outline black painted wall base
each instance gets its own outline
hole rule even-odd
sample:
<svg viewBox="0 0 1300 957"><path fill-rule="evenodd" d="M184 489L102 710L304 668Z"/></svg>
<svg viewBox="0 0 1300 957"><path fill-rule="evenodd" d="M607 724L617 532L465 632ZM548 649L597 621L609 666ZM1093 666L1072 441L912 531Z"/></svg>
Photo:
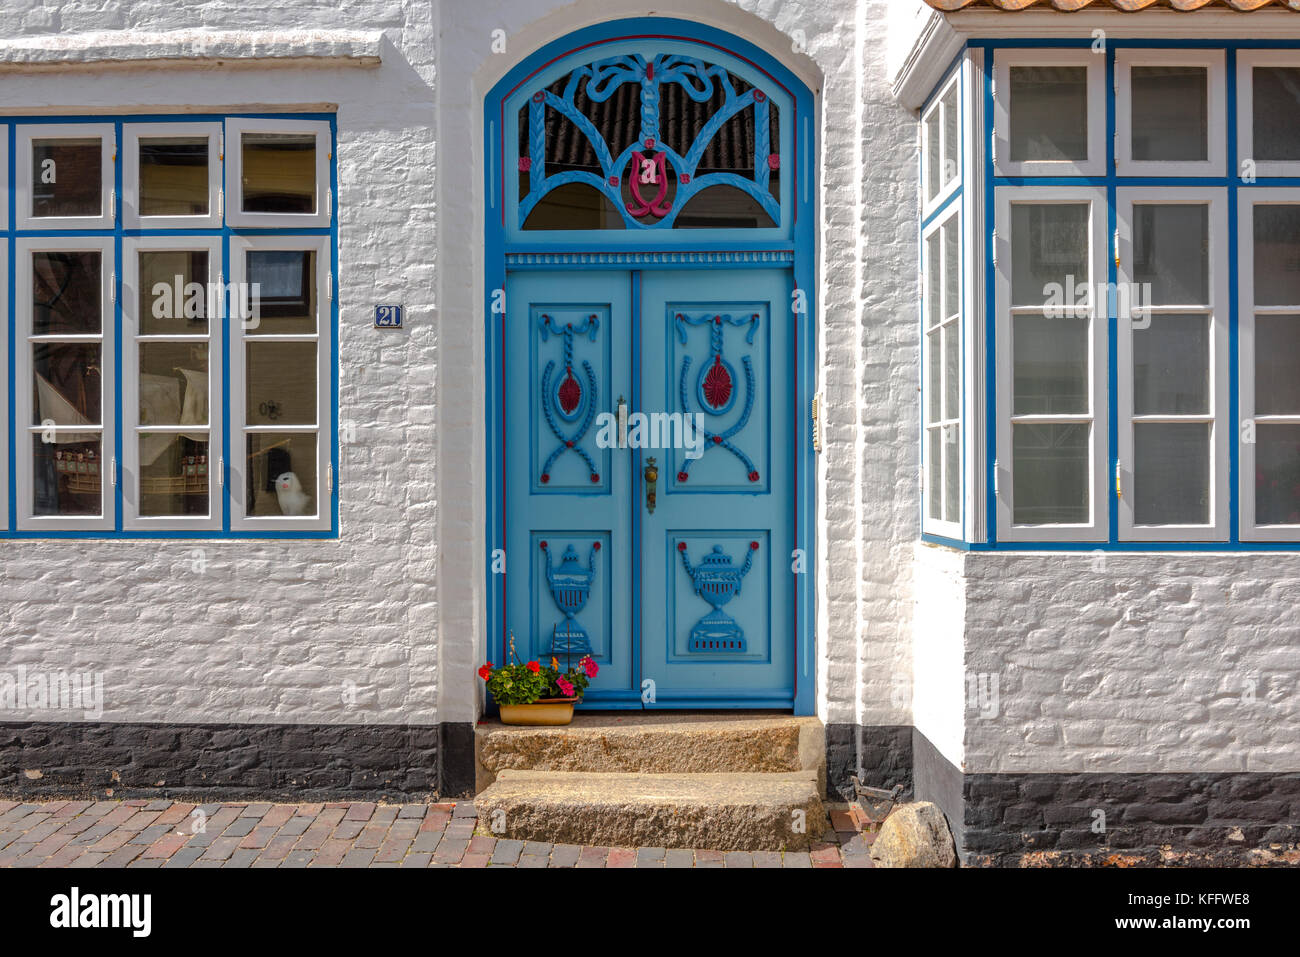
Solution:
<svg viewBox="0 0 1300 957"><path fill-rule="evenodd" d="M910 800L913 792L913 747L911 726L863 726L852 724L830 724L826 726L827 798L836 802L849 800L852 793L852 776L856 774L863 785L887 790L903 785L904 800Z"/></svg>
<svg viewBox="0 0 1300 957"><path fill-rule="evenodd" d="M963 863L976 866L1169 865L1211 866L1300 865L1300 773L1235 772L1217 773L1038 773L962 774L918 730L913 738L917 799L935 802L948 818Z"/></svg>
<svg viewBox="0 0 1300 957"><path fill-rule="evenodd" d="M296 800L363 799L420 800L431 796L460 797L473 793L473 727L469 722L422 726L183 724L25 722L0 724L0 794L39 798L78 796L156 796L236 799L247 797Z"/></svg>

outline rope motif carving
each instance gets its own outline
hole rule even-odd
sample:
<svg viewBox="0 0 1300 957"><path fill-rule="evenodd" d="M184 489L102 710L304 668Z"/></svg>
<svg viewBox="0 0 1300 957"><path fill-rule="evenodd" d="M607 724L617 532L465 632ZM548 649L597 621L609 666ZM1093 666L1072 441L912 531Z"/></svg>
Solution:
<svg viewBox="0 0 1300 957"><path fill-rule="evenodd" d="M734 370L723 354L724 343L723 334L726 326L741 327L748 325L745 342L752 346L759 321L759 314L737 317L721 315L690 317L680 313L675 316L675 325L682 345L688 344L687 328L707 324L710 332L710 358L701 370L697 384L697 400L706 413L717 416L725 414L735 402ZM749 482L758 482L760 476L751 458L731 440L747 426L754 405L756 384L751 355L746 354L741 359L745 374L746 396L741 416L730 427L720 432L703 429L705 451L715 447L727 450L743 463ZM688 379L693 359L688 355L683 357L679 381L679 398L684 414L690 410ZM688 481L690 468L695 460L685 459L677 476L679 483Z"/></svg>
<svg viewBox="0 0 1300 957"><path fill-rule="evenodd" d="M588 431L596 415L598 391L595 373L591 363L584 359L581 364L587 381L585 391L573 373L573 342L575 335L586 334L594 343L600 323L596 315L590 315L576 324L569 322L561 324L548 315L539 316L539 331L543 343L552 335L561 336L563 345L564 378L553 391L551 384L558 364L553 360L548 361L541 378L541 405L546 422L559 443L545 461L540 476L541 484L549 484L552 467L564 452L573 451L587 463L591 483L599 483L600 477L594 459L580 443ZM566 435L556 420L557 414L566 421L574 421L582 415L581 423L572 435Z"/></svg>

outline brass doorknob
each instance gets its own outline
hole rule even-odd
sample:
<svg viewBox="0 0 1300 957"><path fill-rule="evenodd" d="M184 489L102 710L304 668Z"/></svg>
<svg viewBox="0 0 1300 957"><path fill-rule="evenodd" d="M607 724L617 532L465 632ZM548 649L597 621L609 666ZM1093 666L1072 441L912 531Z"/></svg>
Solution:
<svg viewBox="0 0 1300 957"><path fill-rule="evenodd" d="M648 457L643 472L645 484L646 507L648 513L653 514L655 509L657 496L656 489L658 474L655 457Z"/></svg>

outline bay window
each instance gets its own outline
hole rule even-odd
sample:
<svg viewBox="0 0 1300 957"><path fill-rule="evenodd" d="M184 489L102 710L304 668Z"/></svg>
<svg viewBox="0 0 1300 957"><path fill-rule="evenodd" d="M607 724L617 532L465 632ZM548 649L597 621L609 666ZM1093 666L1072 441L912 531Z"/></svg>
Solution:
<svg viewBox="0 0 1300 957"><path fill-rule="evenodd" d="M12 388L0 389L0 535L83 534L323 534L335 529L336 408L333 369L337 359L334 298L333 129L329 119L262 116L77 121L31 120L0 126L0 176L13 196L13 221L0 203L0 278L13 305L10 337L0 337L0 369L13 369Z"/></svg>
<svg viewBox="0 0 1300 957"><path fill-rule="evenodd" d="M960 216L955 214L930 226L924 234L924 273L926 277L923 348L925 433L925 469L923 496L925 503L925 526L930 532L960 536L963 498L961 439L962 363Z"/></svg>
<svg viewBox="0 0 1300 957"><path fill-rule="evenodd" d="M922 532L943 542L977 548L1300 548L1300 133L1300 49L1269 50L1228 41L1151 49L1135 39L1106 42L1066 41L1055 46L979 41L959 58L973 82L967 103L980 103L962 140L960 291L947 288L947 228L958 212L927 206L934 186L922 183ZM965 304L956 317L965 360L963 420L957 448L948 447L944 351L952 301ZM949 461L963 460L962 523L947 523ZM922 111L923 175L937 125L929 108Z"/></svg>

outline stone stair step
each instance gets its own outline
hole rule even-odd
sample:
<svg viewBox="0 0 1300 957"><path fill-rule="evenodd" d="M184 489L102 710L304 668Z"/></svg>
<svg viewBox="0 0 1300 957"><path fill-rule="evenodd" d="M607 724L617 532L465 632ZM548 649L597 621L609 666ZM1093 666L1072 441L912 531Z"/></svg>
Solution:
<svg viewBox="0 0 1300 957"><path fill-rule="evenodd" d="M494 783L475 798L479 829L498 838L596 846L689 848L719 850L805 850L822 835L824 816L818 773L814 770L774 773L650 773L505 770L499 772Z"/></svg>
<svg viewBox="0 0 1300 957"><path fill-rule="evenodd" d="M520 770L585 772L726 773L771 773L816 770L824 783L825 753L824 727L817 718L784 715L634 713L622 715L576 714L571 725L560 727L508 727L494 721L481 723L475 731L476 791L486 789L502 770Z"/></svg>

